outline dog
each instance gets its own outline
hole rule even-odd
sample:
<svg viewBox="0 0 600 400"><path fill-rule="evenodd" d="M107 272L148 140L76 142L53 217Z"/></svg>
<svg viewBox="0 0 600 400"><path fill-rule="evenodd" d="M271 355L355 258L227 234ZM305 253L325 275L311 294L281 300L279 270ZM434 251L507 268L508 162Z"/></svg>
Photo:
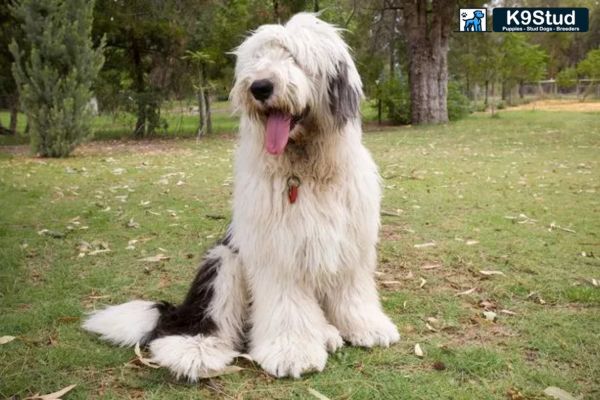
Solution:
<svg viewBox="0 0 600 400"><path fill-rule="evenodd" d="M473 18L471 19L464 19L465 23L464 28L465 31L482 31L482 28L481 19L485 17L485 14L481 11L476 9L473 13ZM462 17L466 17L466 13L464 13Z"/></svg>
<svg viewBox="0 0 600 400"><path fill-rule="evenodd" d="M374 278L381 197L380 180L374 160L361 142L362 133L359 106L363 96L361 79L339 29L308 13L299 13L283 25L266 25L257 29L234 52L237 58L231 101L241 114L239 142L235 156L235 173L232 222L225 237L206 255L183 303L177 307L168 303L138 300L96 311L84 322L83 327L118 345L129 346L140 343L148 346L153 362L170 369L176 376L194 381L226 367L244 350L272 376L297 378L306 373L324 370L329 352L334 352L346 343L360 347L389 346L400 339L397 328L382 310Z"/></svg>

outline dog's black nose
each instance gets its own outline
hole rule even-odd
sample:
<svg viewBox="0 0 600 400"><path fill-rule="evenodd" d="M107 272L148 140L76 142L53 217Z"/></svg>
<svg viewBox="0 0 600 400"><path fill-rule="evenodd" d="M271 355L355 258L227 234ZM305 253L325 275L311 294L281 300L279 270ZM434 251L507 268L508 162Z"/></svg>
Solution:
<svg viewBox="0 0 600 400"><path fill-rule="evenodd" d="M250 87L250 90L254 98L260 101L265 101L270 97L273 92L273 84L270 80L264 79L260 79L262 80L257 80L252 83Z"/></svg>

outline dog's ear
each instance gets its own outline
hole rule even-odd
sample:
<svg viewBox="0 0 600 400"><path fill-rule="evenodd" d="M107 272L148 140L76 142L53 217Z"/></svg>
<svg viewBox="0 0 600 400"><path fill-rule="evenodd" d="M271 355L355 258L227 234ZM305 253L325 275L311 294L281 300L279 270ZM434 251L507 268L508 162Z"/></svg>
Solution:
<svg viewBox="0 0 600 400"><path fill-rule="evenodd" d="M344 62L339 62L333 75L328 77L328 89L329 105L331 113L337 123L342 127L348 120L358 116L361 96L357 88L353 87L350 83L348 71L348 65Z"/></svg>

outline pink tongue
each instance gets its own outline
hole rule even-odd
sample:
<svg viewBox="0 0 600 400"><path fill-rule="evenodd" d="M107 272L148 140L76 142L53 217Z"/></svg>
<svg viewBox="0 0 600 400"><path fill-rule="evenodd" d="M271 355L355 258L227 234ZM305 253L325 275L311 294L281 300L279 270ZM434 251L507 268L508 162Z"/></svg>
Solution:
<svg viewBox="0 0 600 400"><path fill-rule="evenodd" d="M268 117L266 127L266 143L265 143L267 152L274 155L282 154L287 144L290 132L291 116L278 112L272 112Z"/></svg>

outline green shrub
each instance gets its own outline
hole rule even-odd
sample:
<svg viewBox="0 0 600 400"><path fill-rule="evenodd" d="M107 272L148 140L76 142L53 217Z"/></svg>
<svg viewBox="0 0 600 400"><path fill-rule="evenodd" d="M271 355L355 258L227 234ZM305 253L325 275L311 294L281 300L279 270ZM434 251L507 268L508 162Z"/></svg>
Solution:
<svg viewBox="0 0 600 400"><path fill-rule="evenodd" d="M453 81L448 83L447 105L448 113L448 117L450 121L455 121L463 118L470 113L470 102L468 98L463 94L459 83Z"/></svg>
<svg viewBox="0 0 600 400"><path fill-rule="evenodd" d="M394 124L411 124L411 114L410 87L406 78L393 77L386 80L381 83L381 95L382 103L387 119Z"/></svg>
<svg viewBox="0 0 600 400"><path fill-rule="evenodd" d="M556 83L560 89L569 89L575 87L577 83L577 70L574 68L567 68L562 70L557 74L556 79Z"/></svg>
<svg viewBox="0 0 600 400"><path fill-rule="evenodd" d="M19 45L13 40L10 49L15 59L13 74L19 89L22 108L28 119L30 140L33 151L41 156L50 157L67 157L76 145L91 135L91 110L87 107L92 95L91 86L103 63L103 44L94 50L91 38L94 2L86 0L19 0L12 5L12 11L16 17L22 21L21 25L24 33L24 44Z"/></svg>

